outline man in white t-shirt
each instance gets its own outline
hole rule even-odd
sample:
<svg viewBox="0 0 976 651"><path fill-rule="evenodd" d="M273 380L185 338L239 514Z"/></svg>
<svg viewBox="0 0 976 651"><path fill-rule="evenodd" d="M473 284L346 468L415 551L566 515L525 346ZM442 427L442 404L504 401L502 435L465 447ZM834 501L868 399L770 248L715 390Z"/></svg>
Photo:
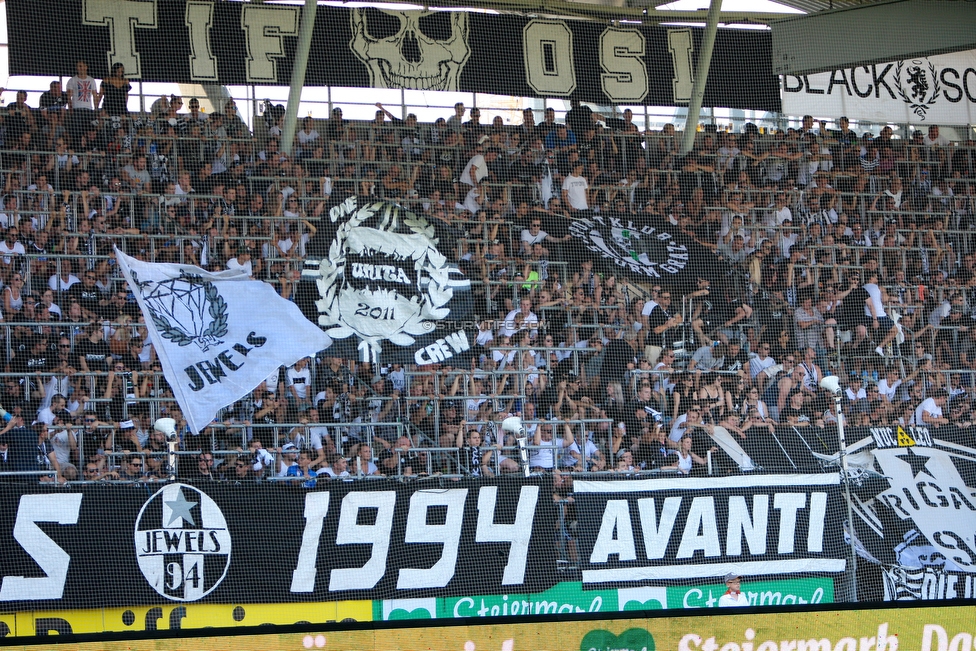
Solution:
<svg viewBox="0 0 976 651"><path fill-rule="evenodd" d="M76 75L71 78L67 83L66 88L69 98L69 108L72 110L83 110L94 111L94 100L97 95L96 80L88 76L88 67L86 61L78 61L76 64Z"/></svg>
<svg viewBox="0 0 976 651"><path fill-rule="evenodd" d="M950 145L950 141L945 136L940 134L939 125L929 125L927 132L923 139L923 144L928 147L938 146L939 147L946 147Z"/></svg>
<svg viewBox="0 0 976 651"><path fill-rule="evenodd" d="M931 427L935 427L949 423L949 419L944 417L942 407L944 407L947 401L947 395L944 390L938 390L934 394L922 401L915 411L914 426Z"/></svg>
<svg viewBox="0 0 976 651"><path fill-rule="evenodd" d="M288 368L286 372L286 386L289 400L298 406L309 405L311 378L310 368L308 366L308 358L304 358L297 361L294 366Z"/></svg>
<svg viewBox="0 0 976 651"><path fill-rule="evenodd" d="M312 407L306 413L304 419L300 419L300 423L307 425L308 440L307 444L313 452L313 457L310 467L314 468L325 467L327 457L326 450L327 444L332 450L336 449L328 428L323 422L316 407ZM325 408L326 413L331 409L331 405Z"/></svg>
<svg viewBox="0 0 976 651"><path fill-rule="evenodd" d="M22 256L26 254L26 250L23 244L19 240L19 231L14 225L6 230L3 241L0 241L0 269L4 282L9 282L9 277L15 266L15 256Z"/></svg>
<svg viewBox="0 0 976 651"><path fill-rule="evenodd" d="M96 100L100 100L97 90L96 80L88 76L88 67L86 62L79 60L76 64L76 74L66 83L66 88L69 98L68 106L70 110L68 128L77 149L86 126L94 119L94 111Z"/></svg>
<svg viewBox="0 0 976 651"><path fill-rule="evenodd" d="M750 357L749 366L753 382L761 391L765 388L765 384L769 378L768 374L761 372L773 366L777 363L770 353L771 345L767 342L763 342L758 345L758 350Z"/></svg>
<svg viewBox="0 0 976 651"><path fill-rule="evenodd" d="M532 255L534 244L543 244L548 237L548 233L541 229L542 225L540 217L533 217L530 221L528 229L522 229L520 236L520 243L522 250L525 255Z"/></svg>
<svg viewBox="0 0 976 651"><path fill-rule="evenodd" d="M792 221L792 212L787 203L787 197L785 191L778 191L775 196L775 200L771 208L771 216L768 222L769 226L777 227L782 225L786 221Z"/></svg>
<svg viewBox="0 0 976 651"><path fill-rule="evenodd" d="M576 211L583 211L588 209L588 190L589 186L587 180L583 175L583 164L579 162L573 165L571 173L564 178L562 185L562 196L564 204L569 206Z"/></svg>
<svg viewBox="0 0 976 651"><path fill-rule="evenodd" d="M467 163L459 179L460 182L476 188L488 175L488 167L484 156L482 142L479 140L479 145L474 149L474 153ZM482 136L481 141L485 140L488 136Z"/></svg>
<svg viewBox="0 0 976 651"><path fill-rule="evenodd" d="M903 383L899 376L898 370L893 367L887 368L886 377L880 380L877 385L881 398L889 404L895 402L898 390Z"/></svg>
<svg viewBox="0 0 976 651"><path fill-rule="evenodd" d="M863 287L868 294L865 303L864 314L871 320L867 324L869 331L873 331L876 342L879 335L884 335L875 350L878 355L885 357L884 347L895 339L898 333L897 325L887 316L883 305L889 302L885 290L878 285L878 273L872 270L867 272L866 281Z"/></svg>
<svg viewBox="0 0 976 651"><path fill-rule="evenodd" d="M554 424L546 422L540 424L536 429L533 440L533 446L556 446L555 450L551 447L532 451L529 460L529 466L534 471L551 471L556 465L556 460L561 457L563 448L568 448L574 444L574 438L569 428L564 428L564 437L556 438L553 432Z"/></svg>
<svg viewBox="0 0 976 651"><path fill-rule="evenodd" d="M293 442L288 442L281 447L278 460L278 477L285 477L288 473L289 468L296 465L299 451L298 447Z"/></svg>
<svg viewBox="0 0 976 651"><path fill-rule="evenodd" d="M498 333L499 336L511 337L518 331L526 329L530 330L533 340L536 335L539 321L538 317L532 310L532 301L529 297L521 299L519 309L513 310L506 316L505 321Z"/></svg>
<svg viewBox="0 0 976 651"><path fill-rule="evenodd" d="M228 260L226 264L227 268L231 270L242 270L249 276L253 276L253 261L252 263L250 248L244 246L239 247L237 256Z"/></svg>
<svg viewBox="0 0 976 651"><path fill-rule="evenodd" d="M348 470L348 463L346 459L340 456L335 459L330 466L326 467L318 472L319 476L324 475L333 478L350 477Z"/></svg>

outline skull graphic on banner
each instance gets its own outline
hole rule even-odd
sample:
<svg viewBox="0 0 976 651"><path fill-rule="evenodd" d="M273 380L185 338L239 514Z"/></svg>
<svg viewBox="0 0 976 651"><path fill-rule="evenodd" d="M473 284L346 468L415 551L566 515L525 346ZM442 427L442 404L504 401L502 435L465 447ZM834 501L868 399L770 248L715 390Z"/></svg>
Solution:
<svg viewBox="0 0 976 651"><path fill-rule="evenodd" d="M371 79L370 86L376 88L405 88L421 90L457 91L460 73L469 57L467 14L462 12L381 10L373 8L352 9L351 16L352 30L351 49L368 67Z"/></svg>

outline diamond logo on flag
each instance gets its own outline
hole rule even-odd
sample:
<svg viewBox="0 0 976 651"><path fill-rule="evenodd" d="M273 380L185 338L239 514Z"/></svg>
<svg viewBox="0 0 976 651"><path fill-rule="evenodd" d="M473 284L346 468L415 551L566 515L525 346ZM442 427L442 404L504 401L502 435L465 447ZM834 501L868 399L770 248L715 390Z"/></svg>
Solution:
<svg viewBox="0 0 976 651"><path fill-rule="evenodd" d="M194 266L171 263L148 263L126 255L116 249L115 254L121 270L138 303L166 380L185 417L190 430L197 434L214 419L220 409L240 400L279 367L288 366L331 346L333 340L316 325L307 320L295 304L281 297L270 284L254 280L243 270L208 271Z"/></svg>
<svg viewBox="0 0 976 651"><path fill-rule="evenodd" d="M154 323L162 336L180 346L186 346L194 342L204 352L223 343L220 338L227 334L227 305L212 282L205 282L200 276L182 273L179 278L158 283L140 282L134 271L133 278L143 291L142 295Z"/></svg>

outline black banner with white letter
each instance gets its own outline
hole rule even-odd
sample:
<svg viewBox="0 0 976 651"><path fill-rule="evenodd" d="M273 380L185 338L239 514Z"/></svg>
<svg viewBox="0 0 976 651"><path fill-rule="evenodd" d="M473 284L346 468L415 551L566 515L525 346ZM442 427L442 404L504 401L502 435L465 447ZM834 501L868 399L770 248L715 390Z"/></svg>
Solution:
<svg viewBox="0 0 976 651"><path fill-rule="evenodd" d="M328 353L334 357L355 358L370 362L426 365L445 362L458 367L468 364L477 335L477 324L472 318L473 302L471 284L458 265L456 249L457 231L444 221L408 210L394 203L367 197L350 197L330 210L329 219L323 219L308 246L308 254L295 300L308 320L321 326L333 341Z"/></svg>
<svg viewBox="0 0 976 651"><path fill-rule="evenodd" d="M809 573L843 573L847 568L848 549L844 545L841 527L843 504L837 474L810 475L759 475L639 480L629 482L575 481L576 503L579 512L580 550L583 584L622 583L638 584L649 581L674 581L720 577L732 572L747 575L795 575Z"/></svg>
<svg viewBox="0 0 976 651"><path fill-rule="evenodd" d="M319 6L305 85L457 91L540 97L573 97L600 104L676 105L689 102L703 30L632 24L615 26L594 22L456 12L423 12ZM71 76L79 59L88 61L92 77L104 78L113 63L122 63L130 79L187 83L256 84L289 85L302 9L298 6L185 0L10 0L6 1L11 75ZM771 68L771 38L768 32L722 29L718 34L703 102L708 106L775 111L780 109L779 83Z"/></svg>
<svg viewBox="0 0 976 651"><path fill-rule="evenodd" d="M72 491L0 484L0 609L13 611L32 608L85 608L180 602L232 603L260 598L272 603L441 596L546 590L558 581L552 543L554 510L548 478L513 481L484 480L426 484L320 482L314 491L282 485L94 485Z"/></svg>
<svg viewBox="0 0 976 651"><path fill-rule="evenodd" d="M569 229L571 236L568 257L572 259L595 259L601 262L606 272L616 274L636 283L665 283L671 288L693 291L699 278L715 284L723 280L731 270L730 264L661 217L638 214L613 213L601 214L592 213L572 220Z"/></svg>
<svg viewBox="0 0 976 651"><path fill-rule="evenodd" d="M861 478L852 506L860 556L871 566L878 568L882 582L874 598L890 601L901 600L974 598L976 594L976 449L973 445L973 427L944 426L936 429L881 424L870 428L858 428L847 438L852 455L848 459L854 476Z"/></svg>

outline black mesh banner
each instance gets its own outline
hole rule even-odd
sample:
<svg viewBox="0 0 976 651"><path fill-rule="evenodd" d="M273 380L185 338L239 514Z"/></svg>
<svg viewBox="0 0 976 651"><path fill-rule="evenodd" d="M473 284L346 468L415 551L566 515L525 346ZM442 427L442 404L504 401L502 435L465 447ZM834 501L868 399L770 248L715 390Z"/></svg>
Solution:
<svg viewBox="0 0 976 651"><path fill-rule="evenodd" d="M841 574L847 569L849 549L845 547L841 528L843 505L837 474L810 475L744 476L622 482L579 480L574 483L581 535L581 557L590 560L582 573L584 584L619 583L632 585L683 580L734 573L742 575L801 575L814 572Z"/></svg>
<svg viewBox="0 0 976 651"><path fill-rule="evenodd" d="M305 85L475 92L517 96L570 97L601 104L673 105L688 103L703 30L642 25L610 26L603 23L454 12L424 12L318 7ZM301 7L244 3L76 0L9 0L7 7L11 75L71 76L78 60L87 60L93 77L104 78L113 64L122 63L129 79L188 83L289 84L301 15ZM706 106L776 111L780 108L779 81L770 68L770 33L722 29L717 37L704 99ZM56 41L58 48L44 47Z"/></svg>
<svg viewBox="0 0 976 651"><path fill-rule="evenodd" d="M462 481L446 485L335 482L312 490L283 485L102 485L67 491L0 485L0 546L3 550L1 602L4 609L43 608L83 608L178 602L233 603L258 593L269 602L369 599L548 589L557 580L552 551L554 512L547 478L514 482Z"/></svg>

